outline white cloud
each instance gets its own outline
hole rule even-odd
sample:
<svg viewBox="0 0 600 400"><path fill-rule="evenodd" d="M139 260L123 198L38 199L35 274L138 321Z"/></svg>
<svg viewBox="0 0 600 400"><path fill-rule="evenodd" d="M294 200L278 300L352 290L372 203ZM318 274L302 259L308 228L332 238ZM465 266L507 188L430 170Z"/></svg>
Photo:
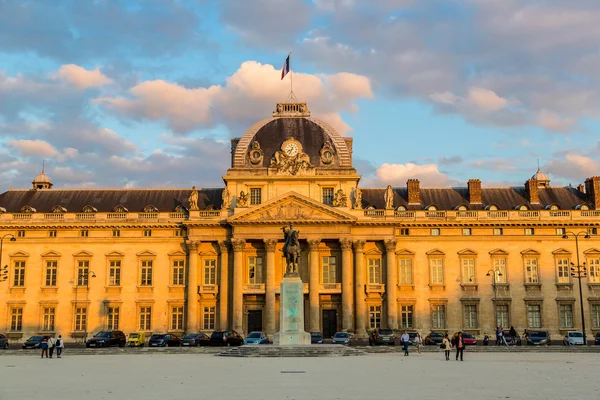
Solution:
<svg viewBox="0 0 600 400"><path fill-rule="evenodd" d="M6 143L7 147L11 148L19 152L20 155L26 157L47 157L49 158L58 155L58 153L54 148L54 147L47 142L42 140L28 140L22 139L20 140L10 140Z"/></svg>
<svg viewBox="0 0 600 400"><path fill-rule="evenodd" d="M418 165L413 163L399 164L395 164L383 163L376 171L376 175L379 181L386 185L390 184L400 186L406 184L407 180L415 178L420 180L421 184L428 186L444 186L449 185L450 181L447 175L439 171L437 164L430 164Z"/></svg>
<svg viewBox="0 0 600 400"><path fill-rule="evenodd" d="M113 83L112 79L111 79L106 76L97 68L93 70L87 70L84 68L74 64L67 64L60 67L56 74L52 75L56 79L66 81L80 89L85 89L94 87L98 87Z"/></svg>
<svg viewBox="0 0 600 400"><path fill-rule="evenodd" d="M468 96L467 98L470 103L484 110L491 111L495 111L499 110L503 108L508 104L507 100L499 96L493 91L488 89L476 87L471 87L468 92Z"/></svg>
<svg viewBox="0 0 600 400"><path fill-rule="evenodd" d="M577 122L576 119L567 117L562 118L558 115L547 110L541 110L538 116L537 121L538 125L539 125L547 130L554 132L568 132L572 131Z"/></svg>
<svg viewBox="0 0 600 400"><path fill-rule="evenodd" d="M570 179L577 181L582 181L588 177L597 175L600 170L600 162L597 161L586 155L576 151L569 151L561 158L555 158L548 163L546 168L549 172L558 177Z"/></svg>

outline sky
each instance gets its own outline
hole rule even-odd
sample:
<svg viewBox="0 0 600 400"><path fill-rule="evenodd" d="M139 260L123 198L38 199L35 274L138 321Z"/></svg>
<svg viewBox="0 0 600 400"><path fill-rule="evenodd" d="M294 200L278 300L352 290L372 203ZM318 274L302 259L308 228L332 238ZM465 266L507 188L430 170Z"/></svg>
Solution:
<svg viewBox="0 0 600 400"><path fill-rule="evenodd" d="M306 101L314 116L327 121L343 135L353 137L354 161L364 187L405 186L408 178L418 178L425 187L463 186L469 178L479 178L487 186L520 186L540 168L550 175L552 185L578 185L588 177L600 174L600 67L600 0L51 0L0 0L0 191L27 187L43 165L56 187L223 187L222 176L230 164L230 138L242 136L253 123L270 116L277 102L288 99L290 78L279 79L285 57L292 51L293 89L297 99Z"/></svg>

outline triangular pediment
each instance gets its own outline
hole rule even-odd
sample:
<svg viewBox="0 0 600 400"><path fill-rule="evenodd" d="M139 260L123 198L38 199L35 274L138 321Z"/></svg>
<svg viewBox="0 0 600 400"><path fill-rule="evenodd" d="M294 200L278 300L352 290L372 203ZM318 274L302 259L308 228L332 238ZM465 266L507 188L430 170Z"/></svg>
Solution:
<svg viewBox="0 0 600 400"><path fill-rule="evenodd" d="M148 250L143 251L135 254L137 255L135 256L142 257L152 257L156 256L156 253L153 252Z"/></svg>
<svg viewBox="0 0 600 400"><path fill-rule="evenodd" d="M559 249L552 251L552 254L557 255L570 255L571 253L571 252L563 248L559 248Z"/></svg>
<svg viewBox="0 0 600 400"><path fill-rule="evenodd" d="M478 253L476 251L469 249L464 249L456 253L459 255L462 256L476 256Z"/></svg>
<svg viewBox="0 0 600 400"><path fill-rule="evenodd" d="M252 223L265 224L276 224L293 222L298 224L315 223L353 223L357 218L347 213L343 212L312 199L294 192L289 192L253 208L228 218L228 222L233 225L238 224L248 224Z"/></svg>
<svg viewBox="0 0 600 400"><path fill-rule="evenodd" d="M600 254L600 250L599 250L595 248L591 248L582 252L586 255L593 255L595 256Z"/></svg>
<svg viewBox="0 0 600 400"><path fill-rule="evenodd" d="M444 256L445 254L445 253L438 249L434 249L425 253L429 256Z"/></svg>
<svg viewBox="0 0 600 400"><path fill-rule="evenodd" d="M395 254L401 256L414 256L415 253L413 251L404 248L404 249L397 250Z"/></svg>
<svg viewBox="0 0 600 400"><path fill-rule="evenodd" d="M167 254L171 257L186 256L186 253L180 250L175 251Z"/></svg>
<svg viewBox="0 0 600 400"><path fill-rule="evenodd" d="M539 256L540 254L539 252L530 248L522 251L521 250L521 254L524 256Z"/></svg>
<svg viewBox="0 0 600 400"><path fill-rule="evenodd" d="M30 256L29 253L27 253L22 251L18 251L9 254L10 257L19 258L29 257Z"/></svg>
<svg viewBox="0 0 600 400"><path fill-rule="evenodd" d="M117 251L112 251L105 254L106 257L124 257L125 254L121 252Z"/></svg>
<svg viewBox="0 0 600 400"><path fill-rule="evenodd" d="M61 257L61 254L55 251L51 250L46 252L45 252L40 255L45 258L48 257L52 257L56 258L57 257Z"/></svg>
<svg viewBox="0 0 600 400"><path fill-rule="evenodd" d="M92 257L93 255L94 254L88 251L83 250L78 252L77 252L73 254L73 257Z"/></svg>
<svg viewBox="0 0 600 400"><path fill-rule="evenodd" d="M502 249L497 248L489 252L490 255L493 256L508 256L509 253L506 251Z"/></svg>

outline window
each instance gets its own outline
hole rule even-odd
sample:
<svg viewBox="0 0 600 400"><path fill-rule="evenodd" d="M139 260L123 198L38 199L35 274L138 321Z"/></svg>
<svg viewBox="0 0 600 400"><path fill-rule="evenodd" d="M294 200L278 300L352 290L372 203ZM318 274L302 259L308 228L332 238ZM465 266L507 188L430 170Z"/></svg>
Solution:
<svg viewBox="0 0 600 400"><path fill-rule="evenodd" d="M327 205L331 206L333 205L334 193L334 188L323 188L322 191L323 203Z"/></svg>
<svg viewBox="0 0 600 400"><path fill-rule="evenodd" d="M440 234L440 229L438 228L431 228L431 235L434 236L439 236Z"/></svg>
<svg viewBox="0 0 600 400"><path fill-rule="evenodd" d="M596 283L600 283L600 258L594 258L588 260L589 268L589 282Z"/></svg>
<svg viewBox="0 0 600 400"><path fill-rule="evenodd" d="M185 236L183 235L183 231L182 229L178 229L174 231L174 236L177 237L181 237Z"/></svg>
<svg viewBox="0 0 600 400"><path fill-rule="evenodd" d="M151 319L152 311L150 306L143 306L145 307L140 307L139 316L139 330L144 331L150 331L151 329Z"/></svg>
<svg viewBox="0 0 600 400"><path fill-rule="evenodd" d="M110 260L109 267L109 281L108 285L111 286L120 286L120 281L121 261L119 260Z"/></svg>
<svg viewBox="0 0 600 400"><path fill-rule="evenodd" d="M141 278L140 285L143 286L152 286L152 260L143 260L141 266Z"/></svg>
<svg viewBox="0 0 600 400"><path fill-rule="evenodd" d="M146 237L151 237L152 235L152 230L148 229L147 229L143 231L143 236Z"/></svg>
<svg viewBox="0 0 600 400"><path fill-rule="evenodd" d="M204 260L204 284L207 285L215 285L216 283L216 259L212 259L208 260Z"/></svg>
<svg viewBox="0 0 600 400"><path fill-rule="evenodd" d="M23 287L24 285L25 273L25 261L15 261L14 266L14 275L13 286L18 287Z"/></svg>
<svg viewBox="0 0 600 400"><path fill-rule="evenodd" d="M528 258L526 259L525 260L525 283L539 283L538 268L538 259L536 258Z"/></svg>
<svg viewBox="0 0 600 400"><path fill-rule="evenodd" d="M462 266L462 280L463 284L474 283L475 283L475 260L471 258L469 259L463 259L461 260Z"/></svg>
<svg viewBox="0 0 600 400"><path fill-rule="evenodd" d="M503 235L503 228L494 228L493 230L493 234L497 236L499 236Z"/></svg>
<svg viewBox="0 0 600 400"><path fill-rule="evenodd" d="M370 258L368 260L369 282L371 284L380 284L381 282L381 260L378 258Z"/></svg>
<svg viewBox="0 0 600 400"><path fill-rule="evenodd" d="M47 261L46 263L45 276L45 286L56 286L57 266L57 261Z"/></svg>
<svg viewBox="0 0 600 400"><path fill-rule="evenodd" d="M89 273L89 261L87 260L80 260L78 261L77 280L77 285L80 286L86 286L88 285Z"/></svg>
<svg viewBox="0 0 600 400"><path fill-rule="evenodd" d="M183 306L175 306L177 307L172 307L171 318L171 330L183 330Z"/></svg>
<svg viewBox="0 0 600 400"><path fill-rule="evenodd" d="M215 328L215 307L213 306L211 307L204 307L203 320L203 329L206 330L214 330Z"/></svg>
<svg viewBox="0 0 600 400"><path fill-rule="evenodd" d="M592 304L591 306L592 320L592 328L595 329L600 329L600 304Z"/></svg>
<svg viewBox="0 0 600 400"><path fill-rule="evenodd" d="M56 237L57 235L57 231L55 230L50 230L49 233L49 237Z"/></svg>
<svg viewBox="0 0 600 400"><path fill-rule="evenodd" d="M107 312L107 329L110 330L118 330L119 328L119 315L120 311L119 307L108 307Z"/></svg>
<svg viewBox="0 0 600 400"><path fill-rule="evenodd" d="M121 231L119 230L112 230L112 237L120 237L121 235Z"/></svg>
<svg viewBox="0 0 600 400"><path fill-rule="evenodd" d="M402 305L401 308L401 328L413 328L413 305Z"/></svg>
<svg viewBox="0 0 600 400"><path fill-rule="evenodd" d="M400 231L400 235L403 236L409 236L410 232L409 228L401 228Z"/></svg>
<svg viewBox="0 0 600 400"><path fill-rule="evenodd" d="M19 307L12 307L10 312L11 314L11 320L10 331L13 332L18 332L22 331L23 321L23 308Z"/></svg>
<svg viewBox="0 0 600 400"><path fill-rule="evenodd" d="M588 231L587 229L588 234L592 235L596 235L597 233L597 228L595 227L591 227L593 228L588 228Z"/></svg>
<svg viewBox="0 0 600 400"><path fill-rule="evenodd" d="M89 231L87 230L80 230L80 237L88 237L89 235Z"/></svg>
<svg viewBox="0 0 600 400"><path fill-rule="evenodd" d="M493 261L494 268L495 274L495 282L498 283L506 283L507 281L506 258L494 258Z"/></svg>
<svg viewBox="0 0 600 400"><path fill-rule="evenodd" d="M18 230L17 233L17 237L22 238L23 238L27 235L26 234L25 230Z"/></svg>
<svg viewBox="0 0 600 400"><path fill-rule="evenodd" d="M337 283L336 276L336 257L325 256L327 257L322 257L322 283Z"/></svg>
<svg viewBox="0 0 600 400"><path fill-rule="evenodd" d="M432 323L432 328L435 329L445 329L446 325L445 324L445 314L446 306L444 305L432 305L431 311Z"/></svg>
<svg viewBox="0 0 600 400"><path fill-rule="evenodd" d="M529 328L541 328L541 306L538 304L529 304L527 306L528 324Z"/></svg>
<svg viewBox="0 0 600 400"><path fill-rule="evenodd" d="M472 232L471 228L463 228L462 231L462 235L465 236L469 236L473 233Z"/></svg>
<svg viewBox="0 0 600 400"><path fill-rule="evenodd" d="M464 305L464 329L478 329L478 318L477 305L473 304L468 305Z"/></svg>
<svg viewBox="0 0 600 400"><path fill-rule="evenodd" d="M54 331L55 315L55 308L53 307L43 307L42 312L42 325L41 330L44 331Z"/></svg>
<svg viewBox="0 0 600 400"><path fill-rule="evenodd" d="M559 258L556 260L557 264L557 283L570 283L570 260L567 258Z"/></svg>
<svg viewBox="0 0 600 400"><path fill-rule="evenodd" d="M250 188L250 204L253 205L257 205L261 204L262 200L262 189L260 188Z"/></svg>
<svg viewBox="0 0 600 400"><path fill-rule="evenodd" d="M569 328L573 328L573 305L571 304L560 304L559 307L560 320L561 328L565 329Z"/></svg>
<svg viewBox="0 0 600 400"><path fill-rule="evenodd" d="M74 329L76 331L86 331L87 329L87 308L85 307L75 307L75 311L74 316L75 314Z"/></svg>
<svg viewBox="0 0 600 400"><path fill-rule="evenodd" d="M412 276L413 278L412 259L400 259L399 262L400 271L399 272L400 280L400 284L403 284L412 285L413 281Z"/></svg>
<svg viewBox="0 0 600 400"><path fill-rule="evenodd" d="M510 326L509 319L509 306L505 304L501 305L496 305L496 326L499 326L506 327Z"/></svg>
<svg viewBox="0 0 600 400"><path fill-rule="evenodd" d="M525 228L524 234L527 235L534 235L535 232L534 228Z"/></svg>
<svg viewBox="0 0 600 400"><path fill-rule="evenodd" d="M564 235L566 233L566 229L564 228L556 228L556 234L559 235Z"/></svg>
<svg viewBox="0 0 600 400"><path fill-rule="evenodd" d="M381 306L379 305L372 305L374 306L369 306L369 325L371 329L375 329L380 327L381 317Z"/></svg>
<svg viewBox="0 0 600 400"><path fill-rule="evenodd" d="M248 282L251 284L258 284L263 283L262 276L262 257L257 257L251 256L253 257L248 257Z"/></svg>
<svg viewBox="0 0 600 400"><path fill-rule="evenodd" d="M184 285L184 260L174 260L173 262L172 277L172 285Z"/></svg>
<svg viewBox="0 0 600 400"><path fill-rule="evenodd" d="M429 260L430 266L430 272L431 284L444 284L443 259L439 258L434 258Z"/></svg>

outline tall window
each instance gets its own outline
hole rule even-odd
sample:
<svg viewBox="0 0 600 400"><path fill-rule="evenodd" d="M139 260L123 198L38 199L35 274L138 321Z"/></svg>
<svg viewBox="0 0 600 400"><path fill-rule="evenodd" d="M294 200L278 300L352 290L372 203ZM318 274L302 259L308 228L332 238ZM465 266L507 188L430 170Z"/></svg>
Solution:
<svg viewBox="0 0 600 400"><path fill-rule="evenodd" d="M55 308L53 307L43 307L42 312L42 325L41 330L44 331L54 331L55 323Z"/></svg>
<svg viewBox="0 0 600 400"><path fill-rule="evenodd" d="M12 307L11 310L11 320L10 331L13 332L18 332L22 331L23 321L23 308L21 307Z"/></svg>
<svg viewBox="0 0 600 400"><path fill-rule="evenodd" d="M600 329L600 304L592 304L591 308L592 318L592 328L595 329Z"/></svg>
<svg viewBox="0 0 600 400"><path fill-rule="evenodd" d="M431 309L432 325L432 329L445 329L446 325L446 305L432 305Z"/></svg>
<svg viewBox="0 0 600 400"><path fill-rule="evenodd" d="M121 261L119 260L111 260L109 264L109 286L120 286L121 268Z"/></svg>
<svg viewBox="0 0 600 400"><path fill-rule="evenodd" d="M146 237L151 237L152 235L152 230L148 229L147 229L143 231L143 236Z"/></svg>
<svg viewBox="0 0 600 400"><path fill-rule="evenodd" d="M596 283L600 283L600 258L593 258L588 260L589 262L589 282Z"/></svg>
<svg viewBox="0 0 600 400"><path fill-rule="evenodd" d="M172 285L184 285L184 260L174 260L173 262L172 273Z"/></svg>
<svg viewBox="0 0 600 400"><path fill-rule="evenodd" d="M528 324L529 328L541 328L541 306L538 304L529 304L527 306Z"/></svg>
<svg viewBox="0 0 600 400"><path fill-rule="evenodd" d="M150 306L143 306L145 307L140 307L139 318L139 330L144 331L150 331L151 329L151 319L152 311Z"/></svg>
<svg viewBox="0 0 600 400"><path fill-rule="evenodd" d="M121 231L117 229L113 230L112 231L112 236L115 237L120 237L121 235Z"/></svg>
<svg viewBox="0 0 600 400"><path fill-rule="evenodd" d="M336 257L324 256L326 257L322 257L322 283L336 283Z"/></svg>
<svg viewBox="0 0 600 400"><path fill-rule="evenodd" d="M372 305L374 306L369 306L369 325L371 329L375 329L380 327L381 317L381 306L379 305Z"/></svg>
<svg viewBox="0 0 600 400"><path fill-rule="evenodd" d="M324 204L332 206L333 205L334 193L334 188L323 188L322 190L322 194L323 202Z"/></svg>
<svg viewBox="0 0 600 400"><path fill-rule="evenodd" d="M204 284L207 285L215 285L216 283L216 259L212 259L208 260L204 260Z"/></svg>
<svg viewBox="0 0 600 400"><path fill-rule="evenodd" d="M119 307L108 307L107 312L107 329L110 330L118 330L119 328L119 317L120 311Z"/></svg>
<svg viewBox="0 0 600 400"><path fill-rule="evenodd" d="M475 283L475 260L473 259L463 259L461 260L462 266L462 282L465 283Z"/></svg>
<svg viewBox="0 0 600 400"><path fill-rule="evenodd" d="M80 286L87 286L88 284L89 272L89 261L87 260L80 260L78 261L77 280L77 285Z"/></svg>
<svg viewBox="0 0 600 400"><path fill-rule="evenodd" d="M214 330L215 328L215 307L213 306L211 307L204 307L203 320L203 329L206 330Z"/></svg>
<svg viewBox="0 0 600 400"><path fill-rule="evenodd" d="M430 268L431 284L443 284L444 282L443 259L439 258L433 258L429 260Z"/></svg>
<svg viewBox="0 0 600 400"><path fill-rule="evenodd" d="M14 277L13 286L18 287L22 287L24 286L25 278L25 261L15 261L14 266Z"/></svg>
<svg viewBox="0 0 600 400"><path fill-rule="evenodd" d="M525 283L539 283L538 268L538 259L536 258L527 258L525 261Z"/></svg>
<svg viewBox="0 0 600 400"><path fill-rule="evenodd" d="M560 304L559 309L561 328L573 328L573 305L571 304Z"/></svg>
<svg viewBox="0 0 600 400"><path fill-rule="evenodd" d="M262 257L257 257L251 256L253 257L248 257L248 282L251 284L258 284L263 283L262 276Z"/></svg>
<svg viewBox="0 0 600 400"><path fill-rule="evenodd" d="M380 284L381 282L381 260L378 258L370 258L368 260L369 282L371 284Z"/></svg>
<svg viewBox="0 0 600 400"><path fill-rule="evenodd" d="M171 318L171 330L183 330L183 306L178 306L176 307L172 307Z"/></svg>
<svg viewBox="0 0 600 400"><path fill-rule="evenodd" d="M257 205L261 204L262 200L262 189L260 188L250 188L250 204L253 205Z"/></svg>
<svg viewBox="0 0 600 400"><path fill-rule="evenodd" d="M464 305L464 329L478 329L478 318L477 305L472 304L470 305Z"/></svg>
<svg viewBox="0 0 600 400"><path fill-rule="evenodd" d="M414 311L413 305L404 305L402 306L401 307L401 328L413 328L413 309Z"/></svg>
<svg viewBox="0 0 600 400"><path fill-rule="evenodd" d="M497 305L496 308L496 326L500 326L505 327L509 326L509 306L504 304L505 305Z"/></svg>
<svg viewBox="0 0 600 400"><path fill-rule="evenodd" d="M47 261L46 263L45 276L45 286L56 286L57 268L57 261Z"/></svg>
<svg viewBox="0 0 600 400"><path fill-rule="evenodd" d="M80 237L88 237L89 235L89 231L87 230L80 230Z"/></svg>
<svg viewBox="0 0 600 400"><path fill-rule="evenodd" d="M74 330L77 331L86 331L87 329L87 311L86 307L75 307L75 313Z"/></svg>
<svg viewBox="0 0 600 400"><path fill-rule="evenodd" d="M143 260L141 266L141 278L140 285L143 286L152 286L152 264L153 264L152 260Z"/></svg>
<svg viewBox="0 0 600 400"><path fill-rule="evenodd" d="M49 237L57 237L57 231L55 230L50 230L49 233Z"/></svg>
<svg viewBox="0 0 600 400"><path fill-rule="evenodd" d="M493 261L494 268L495 274L495 282L498 283L506 283L507 281L506 258L494 258Z"/></svg>
<svg viewBox="0 0 600 400"><path fill-rule="evenodd" d="M399 262L400 272L399 270L400 280L400 284L407 284L409 285L413 283L413 274L412 259L400 259Z"/></svg>
<svg viewBox="0 0 600 400"><path fill-rule="evenodd" d="M567 258L560 258L556 260L557 264L557 283L569 283L570 281L570 260Z"/></svg>

